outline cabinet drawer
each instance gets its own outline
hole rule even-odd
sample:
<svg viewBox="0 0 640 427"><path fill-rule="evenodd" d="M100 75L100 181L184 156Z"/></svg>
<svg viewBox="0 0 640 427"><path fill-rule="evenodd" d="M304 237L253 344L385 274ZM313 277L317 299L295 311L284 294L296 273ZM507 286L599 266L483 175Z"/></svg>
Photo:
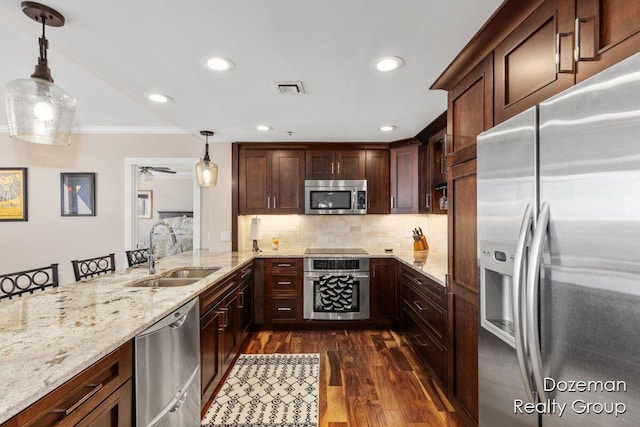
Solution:
<svg viewBox="0 0 640 427"><path fill-rule="evenodd" d="M132 342L130 341L124 345L108 355L26 409L16 416L17 425L33 427L40 427L56 425L77 425L83 418L97 407L131 378L133 361Z"/></svg>
<svg viewBox="0 0 640 427"><path fill-rule="evenodd" d="M199 313L205 313L208 311L217 303L228 294L232 287L238 283L238 274L234 273L224 278L217 284L200 294L199 300L200 308Z"/></svg>
<svg viewBox="0 0 640 427"><path fill-rule="evenodd" d="M429 298L425 296L410 284L405 284L403 288L403 299L405 306L414 312L416 316L426 324L441 344L442 343L446 330L446 321L447 313Z"/></svg>
<svg viewBox="0 0 640 427"><path fill-rule="evenodd" d="M302 281L298 274L271 274L269 282L267 284L267 294L285 293L295 295L301 295L302 287Z"/></svg>
<svg viewBox="0 0 640 427"><path fill-rule="evenodd" d="M435 282L424 275L414 271L403 265L402 274L402 278L403 282L410 283L419 289L436 302L446 310L447 308L446 288Z"/></svg>
<svg viewBox="0 0 640 427"><path fill-rule="evenodd" d="M273 259L268 259L266 263L266 267L267 271L273 274L278 273L285 273L296 274L302 271L302 258L275 258Z"/></svg>
<svg viewBox="0 0 640 427"><path fill-rule="evenodd" d="M268 304L268 315L273 323L283 323L296 322L302 320L302 297L297 297L295 298L271 298Z"/></svg>
<svg viewBox="0 0 640 427"><path fill-rule="evenodd" d="M446 351L435 341L427 330L423 327L421 323L414 318L412 313L404 306L405 335L412 345L417 353L423 357L431 369L443 385L444 377L446 358Z"/></svg>

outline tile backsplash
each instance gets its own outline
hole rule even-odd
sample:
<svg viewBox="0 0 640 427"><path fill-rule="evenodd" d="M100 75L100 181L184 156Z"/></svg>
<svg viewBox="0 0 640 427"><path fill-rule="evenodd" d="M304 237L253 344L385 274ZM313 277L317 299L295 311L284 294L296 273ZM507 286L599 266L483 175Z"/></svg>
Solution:
<svg viewBox="0 0 640 427"><path fill-rule="evenodd" d="M397 251L414 249L410 232L413 228L421 227L432 250L447 253L447 215L410 215L404 214L384 215L257 215L261 219L262 239L258 241L260 248L270 248L272 236L277 233L281 249L315 247L333 247L392 248ZM251 219L256 216L238 216L238 241L239 250L251 250L252 242L249 238ZM405 235L409 229L409 235Z"/></svg>

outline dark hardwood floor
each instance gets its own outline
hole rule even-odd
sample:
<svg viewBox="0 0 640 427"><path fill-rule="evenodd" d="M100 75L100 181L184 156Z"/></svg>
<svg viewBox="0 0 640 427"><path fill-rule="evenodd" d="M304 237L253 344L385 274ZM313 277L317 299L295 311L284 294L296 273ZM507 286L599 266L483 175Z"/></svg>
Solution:
<svg viewBox="0 0 640 427"><path fill-rule="evenodd" d="M341 330L337 331L267 331L255 332L249 338L243 353L265 354L276 353L321 353L320 403L319 410L319 427L392 427L463 426L462 422L444 396L443 392L426 371L416 363L417 357L395 332L387 330Z"/></svg>

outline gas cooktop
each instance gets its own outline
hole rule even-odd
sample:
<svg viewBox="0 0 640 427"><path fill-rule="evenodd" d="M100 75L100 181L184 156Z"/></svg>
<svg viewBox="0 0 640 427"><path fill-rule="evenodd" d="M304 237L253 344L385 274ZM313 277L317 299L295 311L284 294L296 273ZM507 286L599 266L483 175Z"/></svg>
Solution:
<svg viewBox="0 0 640 427"><path fill-rule="evenodd" d="M310 255L332 255L330 254L339 255L347 255L351 254L358 255L366 255L369 253L361 248L308 248L305 250L305 254Z"/></svg>

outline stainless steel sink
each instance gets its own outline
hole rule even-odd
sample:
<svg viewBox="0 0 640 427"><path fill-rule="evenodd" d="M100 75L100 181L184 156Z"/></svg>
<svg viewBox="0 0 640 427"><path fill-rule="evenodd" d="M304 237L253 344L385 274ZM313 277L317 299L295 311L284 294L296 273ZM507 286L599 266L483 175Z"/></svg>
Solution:
<svg viewBox="0 0 640 427"><path fill-rule="evenodd" d="M165 277L158 278L148 279L132 283L126 286L135 287L148 287L152 288L167 287L175 287L191 285L201 279L197 278L187 278Z"/></svg>
<svg viewBox="0 0 640 427"><path fill-rule="evenodd" d="M170 273L164 276L170 278L204 278L217 271L220 270L220 267L194 267L192 268L184 268Z"/></svg>

